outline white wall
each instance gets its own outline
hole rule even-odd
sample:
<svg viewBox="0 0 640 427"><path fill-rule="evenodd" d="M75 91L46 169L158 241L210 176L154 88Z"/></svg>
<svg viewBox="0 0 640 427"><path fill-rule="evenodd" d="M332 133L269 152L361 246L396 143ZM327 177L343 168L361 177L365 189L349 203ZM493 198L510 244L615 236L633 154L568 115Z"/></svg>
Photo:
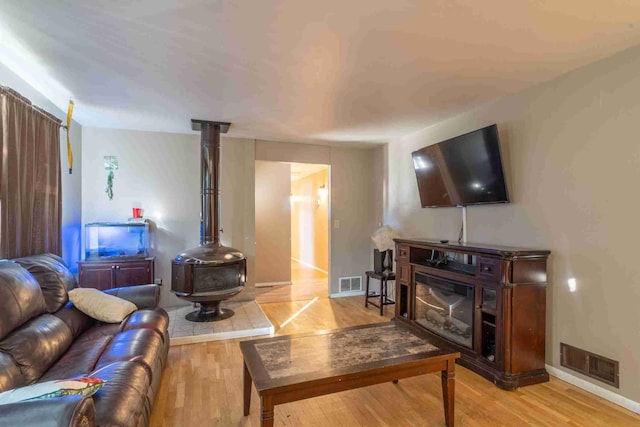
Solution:
<svg viewBox="0 0 640 427"><path fill-rule="evenodd" d="M84 127L82 138L83 150L82 223L98 221L123 221L130 217L133 203L141 202L145 217L153 221L150 253L155 256L155 276L163 280L162 305L169 306L184 303L170 292L171 261L180 251L199 245L200 191L200 136L196 134L190 135L106 129ZM253 166L254 144L251 140L230 139L221 137L221 209L222 243L246 252L248 259L248 285L237 299L253 299L253 262L255 254L253 247L253 220L247 221L246 210L253 212ZM107 174L103 166L103 157L107 155L116 155L119 163L113 186L114 198L110 202L105 193Z"/></svg>
<svg viewBox="0 0 640 427"><path fill-rule="evenodd" d="M82 169L81 154L81 137L82 127L73 120L71 130L71 143L74 156L74 166L72 175L68 173L68 168L66 138L66 132L61 127L60 138L61 167L62 173L61 181L62 189L62 256L73 272L77 271L77 262L80 258L81 234L81 173ZM0 62L0 85L10 87L29 99L32 103L54 115L66 124L66 111L62 111L26 82Z"/></svg>
<svg viewBox="0 0 640 427"><path fill-rule="evenodd" d="M399 230L404 237L423 237L457 239L461 220L460 210L456 208L421 209L411 158L412 150L497 122L508 152L506 165L512 199L512 204L468 207L469 242L550 249L547 309L547 362L561 370L559 344L563 342L620 361L620 390L615 389L585 377L585 379L640 402L640 349L638 311L640 304L640 265L637 261L636 226L640 202L635 186L640 180L640 144L637 137L640 120L640 49L636 48L568 74L553 81L391 142L388 147L388 179L384 215L385 221ZM571 294L566 282L571 276L577 279L577 291Z"/></svg>
<svg viewBox="0 0 640 427"><path fill-rule="evenodd" d="M364 275L366 271L372 269L372 245L371 236L377 226L375 213L371 208L374 200L373 183L370 176L374 165L374 150L335 148L331 149L331 237L330 241L331 253L331 294L339 293L339 277L362 276L364 285ZM340 222L337 228L336 221Z"/></svg>
<svg viewBox="0 0 640 427"><path fill-rule="evenodd" d="M255 272L257 283L291 283L291 207L290 203L291 185L291 166L287 163L264 161L255 161L255 235L256 239L255 248L256 253Z"/></svg>
<svg viewBox="0 0 640 427"><path fill-rule="evenodd" d="M256 141L256 160L265 160L285 162L325 164L330 164L330 225L329 229L330 263L329 267L330 279L330 294L339 294L339 277L364 276L365 271L372 269L372 246L370 237L377 225L376 221L378 216L373 208L375 190L371 176L374 165L375 149L343 148L302 144Z"/></svg>
<svg viewBox="0 0 640 427"><path fill-rule="evenodd" d="M331 147L318 145L287 143L268 141L256 140L256 159L267 161L318 164L330 164L331 154Z"/></svg>
<svg viewBox="0 0 640 427"><path fill-rule="evenodd" d="M156 224L152 237L152 254L156 256L156 277L163 279L162 305L168 306L182 303L170 291L171 261L181 250L198 245L199 239L199 134L187 135L84 127L82 134L82 162L84 166L82 176L82 223L125 220L130 216L133 202L141 202L146 217ZM222 240L224 244L241 250L248 256L248 285L236 299L249 299L254 297L255 271L255 162L257 153L273 161L299 162L315 159L319 164L328 161L331 166L331 217L340 220L340 229L331 228L331 293L338 293L338 277L361 275L371 267L371 248L370 236L377 226L372 210L374 193L371 177L375 150L339 148L298 144L275 143L222 137L221 182L221 221L223 229ZM102 165L105 154L118 156L119 170L115 172L114 189L114 200L108 201L105 192L107 173Z"/></svg>
<svg viewBox="0 0 640 427"><path fill-rule="evenodd" d="M221 181L220 185L221 193L221 224L224 230L221 236L223 244L242 250L247 258L247 283L244 290L232 300L251 300L255 298L255 212L255 193L254 189L255 181L255 140L232 138L227 138L223 136L221 140Z"/></svg>

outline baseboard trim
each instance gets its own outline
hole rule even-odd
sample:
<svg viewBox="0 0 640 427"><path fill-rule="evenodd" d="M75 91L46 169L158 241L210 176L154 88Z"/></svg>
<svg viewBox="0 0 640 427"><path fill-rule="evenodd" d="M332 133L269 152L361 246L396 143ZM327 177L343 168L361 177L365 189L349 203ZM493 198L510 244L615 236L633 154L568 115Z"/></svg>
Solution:
<svg viewBox="0 0 640 427"><path fill-rule="evenodd" d="M602 398L617 405L636 413L640 414L640 403L627 398L602 387L587 381L574 375L554 367L547 364L546 368L549 374L559 379Z"/></svg>
<svg viewBox="0 0 640 427"><path fill-rule="evenodd" d="M282 282L269 282L255 283L255 286L256 288L265 287L281 286L286 285L290 285L293 283L290 281L284 281Z"/></svg>
<svg viewBox="0 0 640 427"><path fill-rule="evenodd" d="M337 298L355 296L363 296L365 293L364 289L363 291L353 291L337 293L332 293L328 296L331 298Z"/></svg>
<svg viewBox="0 0 640 427"><path fill-rule="evenodd" d="M322 269L311 264L296 258L292 257L290 259L298 263L307 267L326 274L328 275L329 274L328 271Z"/></svg>

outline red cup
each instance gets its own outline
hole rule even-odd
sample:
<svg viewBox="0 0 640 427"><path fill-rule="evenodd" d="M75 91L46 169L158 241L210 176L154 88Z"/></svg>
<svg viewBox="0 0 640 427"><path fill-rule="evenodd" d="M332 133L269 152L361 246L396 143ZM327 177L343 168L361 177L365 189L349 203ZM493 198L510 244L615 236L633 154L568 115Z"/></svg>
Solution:
<svg viewBox="0 0 640 427"><path fill-rule="evenodd" d="M141 213L142 209L140 208L132 208L133 214L133 218L141 218Z"/></svg>

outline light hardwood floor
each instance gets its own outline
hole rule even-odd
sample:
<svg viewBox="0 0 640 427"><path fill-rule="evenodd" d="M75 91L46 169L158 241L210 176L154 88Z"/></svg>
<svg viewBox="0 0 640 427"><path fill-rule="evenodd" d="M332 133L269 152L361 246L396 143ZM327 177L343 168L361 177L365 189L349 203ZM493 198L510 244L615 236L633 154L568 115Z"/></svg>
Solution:
<svg viewBox="0 0 640 427"><path fill-rule="evenodd" d="M259 404L257 393L253 391L250 416L242 416L242 359L237 340L228 340L172 347L152 414L151 426L259 426ZM549 383L521 388L514 392L502 391L489 382L461 366L456 366L456 412L455 421L457 426L608 426L627 426L640 425L640 416L554 378ZM437 373L399 381L398 385L389 383L276 406L275 426L444 426L440 379ZM385 317L379 316L376 308L363 308L363 297L332 299L318 299L286 324L288 319L306 305L309 301L299 301L265 304L261 306L276 328L277 335L328 329L384 321L391 317L393 306L389 306Z"/></svg>
<svg viewBox="0 0 640 427"><path fill-rule="evenodd" d="M256 301L259 303L269 303L295 301L310 300L316 297L321 298L326 298L329 292L328 287L328 278L327 274L311 268L306 267L292 260L291 267L291 276L292 284L280 286L256 288Z"/></svg>

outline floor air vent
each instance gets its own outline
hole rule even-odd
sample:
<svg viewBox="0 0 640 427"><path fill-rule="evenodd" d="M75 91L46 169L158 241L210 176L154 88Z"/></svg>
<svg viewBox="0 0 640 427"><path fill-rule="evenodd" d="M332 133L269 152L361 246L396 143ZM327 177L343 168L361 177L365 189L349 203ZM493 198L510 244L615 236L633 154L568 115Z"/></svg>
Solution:
<svg viewBox="0 0 640 427"><path fill-rule="evenodd" d="M560 342L561 358L561 365L568 368L588 376L599 380L615 387L619 389L619 362Z"/></svg>
<svg viewBox="0 0 640 427"><path fill-rule="evenodd" d="M351 292L357 292L362 291L362 276L354 276L352 277L343 277L339 278L340 293Z"/></svg>

